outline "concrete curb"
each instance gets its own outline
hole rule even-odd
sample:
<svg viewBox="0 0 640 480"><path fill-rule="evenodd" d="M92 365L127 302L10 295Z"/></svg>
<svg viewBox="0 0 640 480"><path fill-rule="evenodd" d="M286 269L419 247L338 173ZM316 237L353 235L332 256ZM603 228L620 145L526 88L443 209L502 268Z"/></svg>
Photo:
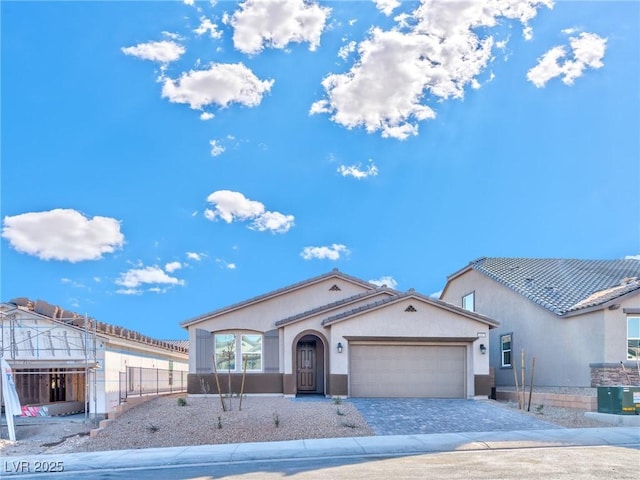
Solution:
<svg viewBox="0 0 640 480"><path fill-rule="evenodd" d="M552 447L587 446L640 446L640 431L634 427L605 427L600 428L534 430L526 430L506 432L479 432L339 438L298 440L274 442L176 447L16 457L4 457L0 465L3 476L18 477L34 473L34 464L62 462L64 473L78 474L100 469L116 470L196 464L209 464L296 459L300 458L397 456L439 452Z"/></svg>

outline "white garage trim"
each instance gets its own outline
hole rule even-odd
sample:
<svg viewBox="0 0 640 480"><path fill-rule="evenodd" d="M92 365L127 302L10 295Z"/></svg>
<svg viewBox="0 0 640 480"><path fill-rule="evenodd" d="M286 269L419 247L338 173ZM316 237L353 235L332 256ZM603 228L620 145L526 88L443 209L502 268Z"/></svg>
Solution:
<svg viewBox="0 0 640 480"><path fill-rule="evenodd" d="M380 342L349 342L349 395L355 397L416 397L439 398L465 398L467 382L467 345L462 343Z"/></svg>

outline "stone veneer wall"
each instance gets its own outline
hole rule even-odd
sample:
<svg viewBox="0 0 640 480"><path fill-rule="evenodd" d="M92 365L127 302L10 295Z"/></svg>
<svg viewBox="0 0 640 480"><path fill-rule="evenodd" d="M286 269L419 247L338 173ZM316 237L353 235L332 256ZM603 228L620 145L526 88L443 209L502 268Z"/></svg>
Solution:
<svg viewBox="0 0 640 480"><path fill-rule="evenodd" d="M535 393L535 387L532 395L531 408L533 411L538 405L543 405L568 408L573 408L588 411L597 411L597 397L593 396L552 393ZM518 403L518 394L514 391L502 391L498 390L496 393L496 399ZM525 410L528 405L529 399L529 392L527 388L525 396Z"/></svg>
<svg viewBox="0 0 640 480"><path fill-rule="evenodd" d="M624 363L624 370L620 363L609 363L591 364L591 387L604 386L617 386L640 385L640 376L637 364L633 364L630 362Z"/></svg>

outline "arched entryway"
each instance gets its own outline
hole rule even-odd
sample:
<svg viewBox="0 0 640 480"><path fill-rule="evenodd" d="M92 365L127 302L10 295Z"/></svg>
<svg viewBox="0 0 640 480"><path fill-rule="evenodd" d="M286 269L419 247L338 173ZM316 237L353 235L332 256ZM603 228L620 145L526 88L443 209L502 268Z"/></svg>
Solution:
<svg viewBox="0 0 640 480"><path fill-rule="evenodd" d="M294 372L296 372L296 393L300 395L309 394L325 394L325 388L326 384L325 377L326 367L325 344L323 339L318 335L311 333L303 334L295 343L294 356Z"/></svg>

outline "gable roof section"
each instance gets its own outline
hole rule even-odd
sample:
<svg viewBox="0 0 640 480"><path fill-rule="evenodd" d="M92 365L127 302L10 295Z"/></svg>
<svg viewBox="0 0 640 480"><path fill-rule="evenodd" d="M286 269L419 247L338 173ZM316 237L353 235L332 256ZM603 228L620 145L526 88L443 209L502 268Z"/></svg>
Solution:
<svg viewBox="0 0 640 480"><path fill-rule="evenodd" d="M387 294L387 296L397 296L399 292L386 287L380 287L373 290L363 292L329 304L318 307L312 309L289 317L276 322L275 325L279 327L300 321L310 317L321 313L330 311L337 308L347 306L352 303L355 303L364 299L381 295L382 294Z"/></svg>
<svg viewBox="0 0 640 480"><path fill-rule="evenodd" d="M498 326L499 322L480 314L466 310L443 301L410 290L405 293L400 293L394 296L372 302L345 312L329 317L322 321L322 325L325 326L348 319L359 314L377 309L382 307L408 298L412 298L442 309L458 314L479 322L487 324L490 328L494 328Z"/></svg>
<svg viewBox="0 0 640 480"><path fill-rule="evenodd" d="M602 306L607 303L632 292L640 292L640 260L629 259L609 260L593 260L536 258L496 258L484 257L469 263L467 267L449 277L448 282L472 268L516 292L559 316L566 315L589 308Z"/></svg>
<svg viewBox="0 0 640 480"><path fill-rule="evenodd" d="M184 321L180 325L185 328L211 318L242 308L306 287L330 278L338 278L353 283L371 290L377 289L376 285L370 283L358 278L345 274L334 268L332 271L270 292L250 298L250 299L221 308Z"/></svg>

